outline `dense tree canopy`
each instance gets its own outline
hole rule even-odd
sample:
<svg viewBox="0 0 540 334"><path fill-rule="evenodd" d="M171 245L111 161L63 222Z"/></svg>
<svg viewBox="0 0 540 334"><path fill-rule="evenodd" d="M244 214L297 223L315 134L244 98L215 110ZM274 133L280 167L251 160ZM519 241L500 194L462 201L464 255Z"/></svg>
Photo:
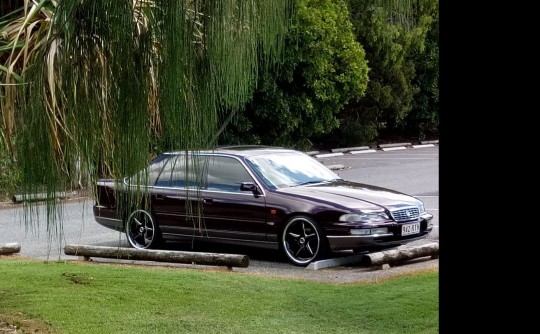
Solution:
<svg viewBox="0 0 540 334"><path fill-rule="evenodd" d="M403 1L392 8L385 6L385 1L375 0L349 0L352 20L356 33L358 41L364 46L370 66L370 82L364 99L350 108L349 113L355 115L361 112L364 122L371 122L379 129L383 128L396 129L404 126L404 120L413 107L415 95L420 93L420 83L417 79L417 63L418 55L426 53L426 36L432 27L435 11L438 6L438 0ZM437 64L428 65L438 69L438 57ZM399 20L395 17L404 17L407 19Z"/></svg>
<svg viewBox="0 0 540 334"><path fill-rule="evenodd" d="M276 71L260 67L261 74L258 87L252 100L225 131L220 143L237 143L274 144L299 148L373 145L382 131L401 133L405 128L411 134L421 137L428 131L437 130L438 121L438 0L402 1L376 0L348 0L346 9L343 1L319 1L297 0L297 15L287 39L286 51L282 66Z"/></svg>
<svg viewBox="0 0 540 334"><path fill-rule="evenodd" d="M355 40L346 3L341 0L296 0L297 16L287 37L285 56L281 67L277 70L264 71L261 67L262 75L252 101L248 105L222 140L232 142L272 144L302 148L312 147L311 138L326 133L339 126L337 115L349 101L359 100L364 94L368 81L368 68L363 48Z"/></svg>
<svg viewBox="0 0 540 334"><path fill-rule="evenodd" d="M426 36L425 48L425 52L416 54L412 57L416 70L416 76L413 83L419 88L419 92L415 95L412 109L405 119L405 123L406 130L410 133L416 134L421 138L431 133L438 133L439 119L439 16L438 1L422 1L420 11L425 15L429 15L434 18Z"/></svg>

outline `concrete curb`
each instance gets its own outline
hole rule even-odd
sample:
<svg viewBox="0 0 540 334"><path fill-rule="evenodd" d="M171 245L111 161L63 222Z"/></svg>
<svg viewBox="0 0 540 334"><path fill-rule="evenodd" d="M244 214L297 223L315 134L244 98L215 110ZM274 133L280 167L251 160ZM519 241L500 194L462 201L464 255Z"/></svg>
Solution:
<svg viewBox="0 0 540 334"><path fill-rule="evenodd" d="M433 147L439 144L439 140L433 140L431 141L420 141L420 145L409 143L395 143L381 144L376 147L372 148L366 146L354 147L338 148L334 148L330 149L330 153L322 153L319 151L309 151L305 153L311 156L315 156L317 158L321 158L334 157L341 156L347 154L354 154L375 153L379 151L386 151L403 150L409 148L420 148Z"/></svg>
<svg viewBox="0 0 540 334"><path fill-rule="evenodd" d="M341 156L344 154L341 152L339 153L335 153L319 154L314 156L318 158L331 157L337 156Z"/></svg>
<svg viewBox="0 0 540 334"><path fill-rule="evenodd" d="M420 148L429 147L433 147L436 145L432 144L424 144L420 145L412 145L413 148Z"/></svg>
<svg viewBox="0 0 540 334"><path fill-rule="evenodd" d="M332 153L343 152L358 151L367 150L370 148L367 146L363 146L359 147L341 148L335 148L330 150Z"/></svg>
<svg viewBox="0 0 540 334"><path fill-rule="evenodd" d="M356 151L352 151L348 152L351 154L355 154L372 153L376 153L377 151L373 149L367 149L369 150Z"/></svg>
<svg viewBox="0 0 540 334"><path fill-rule="evenodd" d="M400 150L404 150L408 148L404 146L399 146L397 147L389 147L381 148L382 151L389 151Z"/></svg>
<svg viewBox="0 0 540 334"><path fill-rule="evenodd" d="M386 148L401 147L401 146L405 147L407 146L411 146L411 143L391 143L387 144L381 144L377 146L382 149Z"/></svg>
<svg viewBox="0 0 540 334"><path fill-rule="evenodd" d="M320 154L320 151L307 151L309 152L305 152L305 154L312 156Z"/></svg>

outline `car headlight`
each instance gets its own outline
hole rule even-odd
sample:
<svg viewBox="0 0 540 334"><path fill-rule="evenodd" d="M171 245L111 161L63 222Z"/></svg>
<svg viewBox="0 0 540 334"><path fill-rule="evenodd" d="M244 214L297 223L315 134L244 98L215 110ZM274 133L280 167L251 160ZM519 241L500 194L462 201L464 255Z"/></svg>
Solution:
<svg viewBox="0 0 540 334"><path fill-rule="evenodd" d="M358 222L373 223L385 221L389 219L388 215L384 212L370 212L372 213L350 214L345 214L341 216L340 215L339 221L352 222Z"/></svg>
<svg viewBox="0 0 540 334"><path fill-rule="evenodd" d="M425 212L425 208L423 203L420 203L419 206L419 213L421 214Z"/></svg>

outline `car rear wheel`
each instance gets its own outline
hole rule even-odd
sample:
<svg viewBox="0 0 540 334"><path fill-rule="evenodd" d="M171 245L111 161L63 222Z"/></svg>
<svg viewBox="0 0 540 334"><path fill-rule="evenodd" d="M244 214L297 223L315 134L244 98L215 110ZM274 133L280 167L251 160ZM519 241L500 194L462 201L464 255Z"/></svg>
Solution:
<svg viewBox="0 0 540 334"><path fill-rule="evenodd" d="M306 266L315 259L326 254L328 247L326 237L316 222L311 218L304 216L297 216L290 219L286 224L284 228L281 240L281 247L288 258L293 264L300 266Z"/></svg>
<svg viewBox="0 0 540 334"><path fill-rule="evenodd" d="M142 249L155 248L161 243L161 234L158 226L151 214L144 210L136 210L130 214L126 222L126 235L129 242L134 248Z"/></svg>

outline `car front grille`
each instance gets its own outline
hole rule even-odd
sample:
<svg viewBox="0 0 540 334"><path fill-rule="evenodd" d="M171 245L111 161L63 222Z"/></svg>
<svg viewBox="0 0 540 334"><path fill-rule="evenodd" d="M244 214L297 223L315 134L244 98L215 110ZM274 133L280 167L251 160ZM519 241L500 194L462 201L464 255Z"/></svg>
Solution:
<svg viewBox="0 0 540 334"><path fill-rule="evenodd" d="M397 210L391 212L391 214L394 220L398 222L406 221L416 219L419 217L419 211L418 207L410 207L406 208Z"/></svg>

